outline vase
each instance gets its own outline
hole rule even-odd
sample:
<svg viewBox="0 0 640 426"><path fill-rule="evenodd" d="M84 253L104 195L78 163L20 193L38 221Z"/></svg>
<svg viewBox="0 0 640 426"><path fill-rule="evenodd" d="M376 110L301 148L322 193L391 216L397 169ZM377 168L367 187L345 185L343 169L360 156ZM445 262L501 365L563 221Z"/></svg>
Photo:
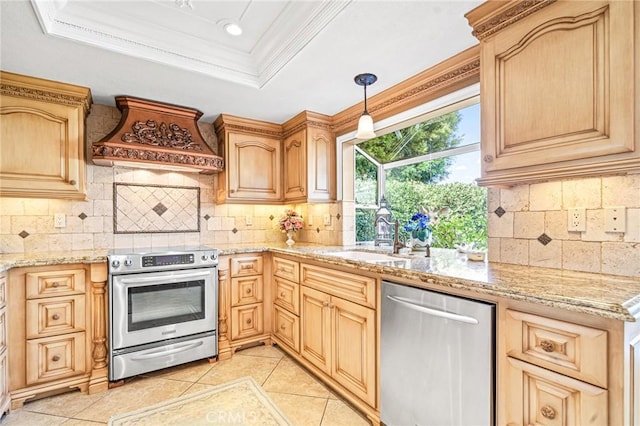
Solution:
<svg viewBox="0 0 640 426"><path fill-rule="evenodd" d="M287 237L286 244L290 247L294 245L295 243L295 241L293 239L294 231L287 231L286 233Z"/></svg>
<svg viewBox="0 0 640 426"><path fill-rule="evenodd" d="M412 251L426 251L427 247L430 246L430 238L431 234L429 230L425 229L420 230L415 230L411 232L411 243Z"/></svg>

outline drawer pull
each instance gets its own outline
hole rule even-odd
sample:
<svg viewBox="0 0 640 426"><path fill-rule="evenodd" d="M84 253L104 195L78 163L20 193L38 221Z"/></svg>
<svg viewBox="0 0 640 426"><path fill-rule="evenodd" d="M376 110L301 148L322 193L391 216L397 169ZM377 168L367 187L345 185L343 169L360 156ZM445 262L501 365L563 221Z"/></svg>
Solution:
<svg viewBox="0 0 640 426"><path fill-rule="evenodd" d="M551 420L555 418L556 414L555 410L551 407L547 405L544 405L540 410L541 415L546 418Z"/></svg>
<svg viewBox="0 0 640 426"><path fill-rule="evenodd" d="M280 297L284 298L285 296L285 292L281 292L280 295Z"/></svg>
<svg viewBox="0 0 640 426"><path fill-rule="evenodd" d="M247 325L249 325L253 322L252 321L251 319L247 319L246 321Z"/></svg>
<svg viewBox="0 0 640 426"><path fill-rule="evenodd" d="M247 288L245 292L247 294L251 294L252 291L251 288Z"/></svg>
<svg viewBox="0 0 640 426"><path fill-rule="evenodd" d="M285 324L282 324L280 328L282 329L280 330L285 330L286 328Z"/></svg>
<svg viewBox="0 0 640 426"><path fill-rule="evenodd" d="M59 314L54 314L52 317L53 320L59 320L60 318Z"/></svg>
<svg viewBox="0 0 640 426"><path fill-rule="evenodd" d="M56 362L60 360L60 356L56 355L55 355L52 357L52 361L55 362Z"/></svg>
<svg viewBox="0 0 640 426"><path fill-rule="evenodd" d="M56 281L57 282L53 282L52 285L52 287L56 288L60 286L60 283Z"/></svg>
<svg viewBox="0 0 640 426"><path fill-rule="evenodd" d="M244 270L253 269L253 265L251 264L243 264L245 265L241 265L241 269Z"/></svg>
<svg viewBox="0 0 640 426"><path fill-rule="evenodd" d="M540 347L546 352L554 352L555 348L555 347L554 343L548 340L542 340L540 343Z"/></svg>

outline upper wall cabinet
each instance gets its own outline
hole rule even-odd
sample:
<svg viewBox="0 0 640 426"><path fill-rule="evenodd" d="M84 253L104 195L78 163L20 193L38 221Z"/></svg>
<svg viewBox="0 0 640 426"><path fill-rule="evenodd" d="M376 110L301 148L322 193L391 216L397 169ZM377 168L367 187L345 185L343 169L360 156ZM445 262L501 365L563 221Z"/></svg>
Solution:
<svg viewBox="0 0 640 426"><path fill-rule="evenodd" d="M478 183L485 185L511 185L549 179L635 171L640 170L640 136L635 128L640 121L640 99L637 95L640 67L634 67L634 58L640 58L640 3L631 1L537 1L487 1L466 15L481 45L482 176Z"/></svg>
<svg viewBox="0 0 640 426"><path fill-rule="evenodd" d="M0 196L78 199L86 199L85 186L86 173L85 156L85 118L90 109L92 101L90 89L82 87L0 71L0 141Z"/></svg>
<svg viewBox="0 0 640 426"><path fill-rule="evenodd" d="M326 201L335 200L336 196L335 172L335 138L330 126L331 117L306 111L305 111L283 124L284 138L284 195L286 201Z"/></svg>
<svg viewBox="0 0 640 426"><path fill-rule="evenodd" d="M281 126L275 124L241 118L224 114L219 116L214 123L218 139L219 146L218 153L225 158L226 169L218 175L218 189L216 198L218 203L247 203L251 202L276 203L282 202L282 153Z"/></svg>

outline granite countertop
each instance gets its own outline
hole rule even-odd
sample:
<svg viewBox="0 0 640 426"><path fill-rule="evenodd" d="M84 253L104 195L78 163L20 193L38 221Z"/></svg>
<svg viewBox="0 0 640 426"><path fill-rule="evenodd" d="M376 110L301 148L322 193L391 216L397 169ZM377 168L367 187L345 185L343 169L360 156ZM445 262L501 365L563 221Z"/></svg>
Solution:
<svg viewBox="0 0 640 426"><path fill-rule="evenodd" d="M640 316L640 278L496 263L468 261L465 256L453 250L432 249L430 258L419 255L391 255L389 250L355 246L326 246L296 243L292 248L281 244L209 245L219 249L221 255L263 252L269 252L293 256L380 274L382 278L392 281L394 277L426 283L432 286L464 290L480 294L525 301L577 312L581 312L623 321L636 321ZM98 263L106 261L107 251L82 251L0 255L0 272L16 267L79 263ZM357 260L341 256L338 252L355 250L381 253L393 256L379 260Z"/></svg>

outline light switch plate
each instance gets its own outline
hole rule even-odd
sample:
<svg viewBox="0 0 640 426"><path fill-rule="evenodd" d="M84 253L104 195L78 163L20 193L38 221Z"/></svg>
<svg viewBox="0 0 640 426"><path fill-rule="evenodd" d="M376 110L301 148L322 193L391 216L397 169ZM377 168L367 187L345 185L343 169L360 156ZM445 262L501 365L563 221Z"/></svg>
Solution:
<svg viewBox="0 0 640 426"><path fill-rule="evenodd" d="M245 215L245 225L247 226L251 226L253 225L253 221L252 216L247 215L246 217Z"/></svg>
<svg viewBox="0 0 640 426"><path fill-rule="evenodd" d="M605 209L605 232L614 233L622 233L626 232L626 211L625 207L610 207Z"/></svg>
<svg viewBox="0 0 640 426"><path fill-rule="evenodd" d="M66 226L66 217L64 213L58 213L54 214L54 227L57 228L65 228Z"/></svg>
<svg viewBox="0 0 640 426"><path fill-rule="evenodd" d="M323 217L323 222L324 226L330 226L331 224L331 215L329 214L325 214Z"/></svg>

